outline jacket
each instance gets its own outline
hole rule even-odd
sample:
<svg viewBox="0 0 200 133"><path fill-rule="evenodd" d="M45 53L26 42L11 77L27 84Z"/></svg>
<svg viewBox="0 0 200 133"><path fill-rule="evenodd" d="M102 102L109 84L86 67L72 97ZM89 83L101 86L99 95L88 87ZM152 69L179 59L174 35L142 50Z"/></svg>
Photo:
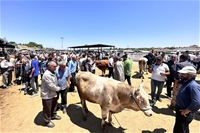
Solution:
<svg viewBox="0 0 200 133"><path fill-rule="evenodd" d="M56 74L51 72L48 70L46 70L42 78L41 89L41 98L44 99L51 99L55 97L57 97L57 93L55 92L58 92L60 89L59 85L58 87L58 83L57 79Z"/></svg>

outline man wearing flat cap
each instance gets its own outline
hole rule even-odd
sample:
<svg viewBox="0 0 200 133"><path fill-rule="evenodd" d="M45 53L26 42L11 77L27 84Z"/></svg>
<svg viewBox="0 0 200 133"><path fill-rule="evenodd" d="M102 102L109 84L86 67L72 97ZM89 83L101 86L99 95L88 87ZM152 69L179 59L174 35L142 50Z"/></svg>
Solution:
<svg viewBox="0 0 200 133"><path fill-rule="evenodd" d="M175 104L176 118L175 123L173 131L175 133L189 133L189 125L192 121L194 118L195 112L199 110L197 109L200 109L200 85L194 80L196 76L196 69L192 66L186 66L177 72L181 73L180 74L182 81L183 82L181 87L180 88L176 97L176 106Z"/></svg>

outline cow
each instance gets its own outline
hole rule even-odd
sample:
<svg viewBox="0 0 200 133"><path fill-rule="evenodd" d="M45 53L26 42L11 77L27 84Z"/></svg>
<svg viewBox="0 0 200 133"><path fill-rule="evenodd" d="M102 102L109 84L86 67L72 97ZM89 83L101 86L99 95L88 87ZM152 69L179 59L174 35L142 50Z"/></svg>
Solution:
<svg viewBox="0 0 200 133"><path fill-rule="evenodd" d="M137 111L141 110L142 111L143 111L146 116L152 116L152 112L151 107L149 103L148 96L147 94L142 87L143 85L143 81L140 85L138 89L135 89L131 86L125 83L112 79L103 77L93 74L89 72L80 72L75 76L77 90L79 95L82 107L83 120L86 120L86 112L88 112L88 109L86 105L86 100L90 102L99 104L101 108L102 116L101 129L102 127L103 132L108 132L105 128L105 121L107 117L108 112L109 113L108 122L109 125L112 125L112 114L120 112L125 108L130 109Z"/></svg>
<svg viewBox="0 0 200 133"><path fill-rule="evenodd" d="M96 63L96 67L98 67L102 72L102 76L105 76L105 72L107 68L108 70L108 60L96 60L95 63Z"/></svg>
<svg viewBox="0 0 200 133"><path fill-rule="evenodd" d="M138 62L139 68L140 77L143 78L145 77L143 75L145 70L146 74L148 74L147 69L147 63L148 59L144 57L143 57L141 58L140 58Z"/></svg>

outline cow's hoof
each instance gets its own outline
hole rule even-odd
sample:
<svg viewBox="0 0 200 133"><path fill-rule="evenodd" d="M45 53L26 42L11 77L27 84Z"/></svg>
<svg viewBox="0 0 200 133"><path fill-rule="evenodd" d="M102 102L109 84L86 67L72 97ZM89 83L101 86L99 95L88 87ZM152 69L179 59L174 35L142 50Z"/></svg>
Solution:
<svg viewBox="0 0 200 133"><path fill-rule="evenodd" d="M112 122L108 122L106 123L110 126L113 126L115 124Z"/></svg>
<svg viewBox="0 0 200 133"><path fill-rule="evenodd" d="M86 121L87 120L86 117L83 117L83 120Z"/></svg>
<svg viewBox="0 0 200 133"><path fill-rule="evenodd" d="M108 130L104 128L103 130L102 128L103 133L108 133Z"/></svg>
<svg viewBox="0 0 200 133"><path fill-rule="evenodd" d="M90 111L87 109L85 109L85 112L88 113Z"/></svg>

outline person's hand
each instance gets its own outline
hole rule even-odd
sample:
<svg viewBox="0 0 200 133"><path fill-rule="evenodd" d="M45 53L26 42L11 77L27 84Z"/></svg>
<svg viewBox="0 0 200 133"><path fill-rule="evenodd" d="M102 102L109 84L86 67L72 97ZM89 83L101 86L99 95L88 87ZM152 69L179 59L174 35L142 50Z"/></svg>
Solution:
<svg viewBox="0 0 200 133"><path fill-rule="evenodd" d="M163 72L160 73L161 76L165 76L165 73Z"/></svg>
<svg viewBox="0 0 200 133"><path fill-rule="evenodd" d="M32 75L29 75L29 78L32 78Z"/></svg>
<svg viewBox="0 0 200 133"><path fill-rule="evenodd" d="M71 88L70 87L69 83L68 85L67 83L67 89Z"/></svg>
<svg viewBox="0 0 200 133"><path fill-rule="evenodd" d="M186 115L191 112L190 110L186 109L182 110L179 110L183 116L188 117Z"/></svg>

